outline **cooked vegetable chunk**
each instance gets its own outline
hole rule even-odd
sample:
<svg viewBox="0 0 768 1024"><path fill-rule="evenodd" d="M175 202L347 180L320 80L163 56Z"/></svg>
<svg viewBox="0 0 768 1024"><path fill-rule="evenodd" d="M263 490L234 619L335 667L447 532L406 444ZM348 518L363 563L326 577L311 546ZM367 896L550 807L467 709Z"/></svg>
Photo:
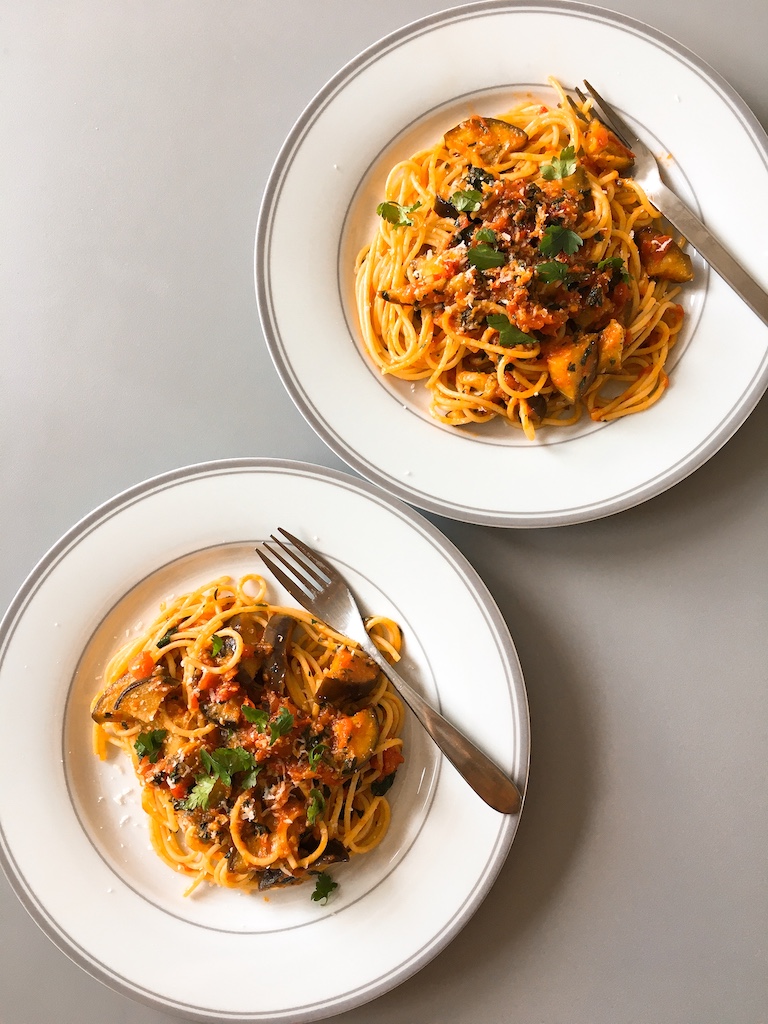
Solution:
<svg viewBox="0 0 768 1024"><path fill-rule="evenodd" d="M334 748L333 753L335 759L343 764L345 771L356 771L372 757L379 739L380 731L377 717L372 709L367 708L351 716L339 716L333 723Z"/></svg>
<svg viewBox="0 0 768 1024"><path fill-rule="evenodd" d="M316 693L318 700L334 703L355 702L368 696L375 688L379 674L378 666L361 651L342 647L336 653Z"/></svg>
<svg viewBox="0 0 768 1024"><path fill-rule="evenodd" d="M650 277L682 283L694 279L691 259L670 236L656 231L651 228L643 228L637 232L636 237L642 265Z"/></svg>
<svg viewBox="0 0 768 1024"><path fill-rule="evenodd" d="M594 165L603 170L624 170L632 165L634 161L634 155L631 150L626 147L615 134L597 119L592 118L584 135L584 148L588 157Z"/></svg>
<svg viewBox="0 0 768 1024"><path fill-rule="evenodd" d="M598 357L597 334L585 334L576 337L572 342L563 342L552 344L545 344L543 348L552 384L571 403L575 403L585 392L597 375Z"/></svg>
<svg viewBox="0 0 768 1024"><path fill-rule="evenodd" d="M621 366L625 336L625 331L623 327L617 320L613 319L600 333L598 337L598 360L597 373L600 374L617 370Z"/></svg>
<svg viewBox="0 0 768 1024"><path fill-rule="evenodd" d="M477 156L485 163L493 163L500 162L505 154L521 150L528 143L528 135L524 131L505 121L491 117L481 117L475 115L457 125L446 133L444 137L445 143L449 148L462 150L472 148L473 154Z"/></svg>
<svg viewBox="0 0 768 1024"><path fill-rule="evenodd" d="M170 693L179 690L179 683L171 678L164 669L156 668L150 677L136 679L130 672L123 675L105 690L92 709L92 718L99 724L109 721L131 725L137 723L148 724L153 721L166 698Z"/></svg>

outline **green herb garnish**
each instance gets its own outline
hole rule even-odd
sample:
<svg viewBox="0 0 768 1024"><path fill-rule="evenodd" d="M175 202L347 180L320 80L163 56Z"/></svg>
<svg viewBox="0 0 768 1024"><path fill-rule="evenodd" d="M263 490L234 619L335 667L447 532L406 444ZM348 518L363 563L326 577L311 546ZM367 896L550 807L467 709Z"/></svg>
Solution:
<svg viewBox="0 0 768 1024"><path fill-rule="evenodd" d="M269 724L270 734L270 745L274 744L276 740L290 732L294 724L294 716L289 712L285 706L281 706L279 713L275 720Z"/></svg>
<svg viewBox="0 0 768 1024"><path fill-rule="evenodd" d="M564 263L556 261L540 263L536 267L536 274L546 283L564 282L568 279L569 270L568 265Z"/></svg>
<svg viewBox="0 0 768 1024"><path fill-rule="evenodd" d="M255 760L250 752L241 747L232 748L218 748L210 754L205 750L201 750L201 760L209 775L220 778L225 785L232 786L232 775L238 772L252 770L255 765Z"/></svg>
<svg viewBox="0 0 768 1024"><path fill-rule="evenodd" d="M197 808L207 809L212 790L217 780L214 776L199 775L196 779L196 783L185 800L182 802L181 806L188 810L193 810Z"/></svg>
<svg viewBox="0 0 768 1024"><path fill-rule="evenodd" d="M551 225L545 230L539 243L539 251L546 256L554 256L560 253L572 255L583 245L583 239L575 232L558 225Z"/></svg>
<svg viewBox="0 0 768 1024"><path fill-rule="evenodd" d="M505 254L490 246L484 243L477 246L474 246L469 249L467 255L471 265L482 271L502 266L506 263L507 259Z"/></svg>
<svg viewBox="0 0 768 1024"><path fill-rule="evenodd" d="M307 809L307 821L310 826L314 825L315 821L322 813L325 808L325 798L320 790L314 788L310 790L310 800Z"/></svg>
<svg viewBox="0 0 768 1024"><path fill-rule="evenodd" d="M309 764L312 769L316 768L322 757L326 749L326 745L319 741L319 737L315 737L308 750L308 756Z"/></svg>
<svg viewBox="0 0 768 1024"><path fill-rule="evenodd" d="M622 281L628 283L631 278L626 269L623 258L616 256L604 258L597 263L598 270L605 270L609 269L620 273Z"/></svg>
<svg viewBox="0 0 768 1024"><path fill-rule="evenodd" d="M262 732L265 730L269 717L268 712L246 705L242 705L241 710L246 720L257 727L258 731Z"/></svg>
<svg viewBox="0 0 768 1024"><path fill-rule="evenodd" d="M224 645L224 638L214 633L211 638L211 649L213 657L218 657Z"/></svg>
<svg viewBox="0 0 768 1024"><path fill-rule="evenodd" d="M476 189L459 190L451 195L450 202L456 210L462 212L473 212L477 210L481 204L483 197L481 192Z"/></svg>
<svg viewBox="0 0 768 1024"><path fill-rule="evenodd" d="M410 206L404 206L397 202L393 201L386 201L379 204L376 209L376 213L385 220L395 226L410 226L414 222L407 216L420 207L421 203L420 201Z"/></svg>
<svg viewBox="0 0 768 1024"><path fill-rule="evenodd" d="M163 729L159 729L144 733L139 734L134 744L135 749L139 758L147 757L152 764L156 763L159 758L163 741L167 734L167 730Z"/></svg>
<svg viewBox="0 0 768 1024"><path fill-rule="evenodd" d="M499 344L504 347L514 347L520 345L534 345L538 343L538 339L520 330L516 325L512 324L507 316L503 314L491 314L486 317L486 321L489 326L499 332Z"/></svg>
<svg viewBox="0 0 768 1024"><path fill-rule="evenodd" d="M310 898L314 901L326 903L330 895L338 886L327 873L321 872L317 877L315 888Z"/></svg>
<svg viewBox="0 0 768 1024"><path fill-rule="evenodd" d="M177 630L178 627L172 627L157 641L156 648L161 649L169 645L173 636Z"/></svg>
<svg viewBox="0 0 768 1024"><path fill-rule="evenodd" d="M541 166L541 176L546 180L561 180L572 175L576 169L575 151L573 146L569 146L561 150L559 157L553 158L552 162Z"/></svg>
<svg viewBox="0 0 768 1024"><path fill-rule="evenodd" d="M488 228L482 228L476 232L475 237L476 241L488 243L491 245L495 245L497 240L496 232Z"/></svg>

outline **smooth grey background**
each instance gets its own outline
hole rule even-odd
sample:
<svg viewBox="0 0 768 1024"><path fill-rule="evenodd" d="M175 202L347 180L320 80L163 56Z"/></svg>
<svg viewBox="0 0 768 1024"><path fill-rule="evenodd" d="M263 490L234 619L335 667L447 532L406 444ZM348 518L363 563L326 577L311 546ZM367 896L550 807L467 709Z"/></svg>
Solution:
<svg viewBox="0 0 768 1024"><path fill-rule="evenodd" d="M757 1024L768 1020L768 701L765 682L768 659L768 405L764 399L734 439L693 477L637 509L592 524L533 532L494 530L430 517L463 550L486 581L512 631L526 675L532 716L532 763L528 797L517 839L493 892L461 935L418 975L377 1001L336 1018L344 1024L476 1022L542 1024ZM346 62L383 35L447 5L435 0L294 0L285 4L260 0L4 0L0 5L2 357L0 361L0 607L5 607L39 558L75 521L120 490L162 471L205 460L241 456L294 458L345 469L316 437L285 395L263 344L253 292L251 248L264 183L284 137L313 94ZM4 1024L167 1024L174 1019L107 990L67 960L33 924L4 879L0 879L0 1021ZM710 62L768 125L768 13L748 0L675 5L662 0L616 0L605 5L665 31ZM32 694L5 710L28 728L35 710ZM344 951L313 950L342 971ZM254 985L265 984L274 965L253 965ZM24 767L20 764L12 784L24 799ZM738 359L738 337L722 340ZM105 920L104 943L119 923Z"/></svg>

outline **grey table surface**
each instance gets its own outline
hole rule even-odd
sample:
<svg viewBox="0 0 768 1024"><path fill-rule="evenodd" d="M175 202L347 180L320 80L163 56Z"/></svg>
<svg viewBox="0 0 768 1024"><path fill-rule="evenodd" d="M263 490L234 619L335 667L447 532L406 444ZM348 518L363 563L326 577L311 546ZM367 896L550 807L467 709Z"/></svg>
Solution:
<svg viewBox="0 0 768 1024"><path fill-rule="evenodd" d="M460 547L483 577L510 626L525 672L531 709L533 755L527 803L512 851L488 899L459 936L421 972L390 993L337 1019L351 1024L464 1021L578 1024L713 1022L752 1024L768 1020L768 689L765 684L768 659L768 403L764 399L734 438L696 474L643 506L595 523L537 531L503 531L429 517ZM345 469L313 433L284 392L264 346L254 298L252 260L254 229L264 184L283 139L315 92L361 49L409 22L451 5L435 0L265 2L261 0L110 0L5 0L0 4L2 164L2 357L0 367L0 606L5 607L40 557L72 524L115 493L167 469L225 457L270 455ZM69 961L28 918L7 881L0 877L0 1020L4 1024L165 1024L174 1018L108 990ZM767 9L748 0L682 6L658 0L618 0L604 5L666 32L714 66L768 126ZM212 382L226 389L226 402L210 402ZM24 788L22 765L18 777L1 783ZM104 942L118 924L105 920Z"/></svg>

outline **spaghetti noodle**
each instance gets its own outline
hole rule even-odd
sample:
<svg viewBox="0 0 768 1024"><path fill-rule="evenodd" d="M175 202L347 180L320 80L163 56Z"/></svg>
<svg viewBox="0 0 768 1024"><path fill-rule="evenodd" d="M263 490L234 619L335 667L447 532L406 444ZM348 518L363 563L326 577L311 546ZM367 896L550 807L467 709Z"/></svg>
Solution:
<svg viewBox="0 0 768 1024"><path fill-rule="evenodd" d="M423 381L431 396L431 415L446 425L481 423L499 416L533 440L537 426L573 425L585 411L594 420L611 420L647 409L659 399L669 383L664 366L684 320L675 284L692 279L691 260L659 225L659 215L635 180L623 174L633 163L633 154L590 113L590 100L572 105L558 83L551 80L561 99L555 107L528 101L499 118L473 116L447 132L439 143L394 166L389 175L375 238L358 255L355 271L358 314L367 353L382 372L409 381Z"/></svg>
<svg viewBox="0 0 768 1024"><path fill-rule="evenodd" d="M152 845L166 864L191 877L190 893L201 881L249 890L292 884L323 873L326 866L372 850L384 838L391 817L386 795L401 761L403 705L375 664L346 639L304 611L268 604L264 579L250 574L236 581L223 576L165 604L151 628L117 652L105 670L105 685L92 704L97 754L105 758L108 742L130 755L142 787L142 807L148 815ZM390 619L379 617L367 620L368 633L385 656L397 661L401 644L400 628Z"/></svg>

